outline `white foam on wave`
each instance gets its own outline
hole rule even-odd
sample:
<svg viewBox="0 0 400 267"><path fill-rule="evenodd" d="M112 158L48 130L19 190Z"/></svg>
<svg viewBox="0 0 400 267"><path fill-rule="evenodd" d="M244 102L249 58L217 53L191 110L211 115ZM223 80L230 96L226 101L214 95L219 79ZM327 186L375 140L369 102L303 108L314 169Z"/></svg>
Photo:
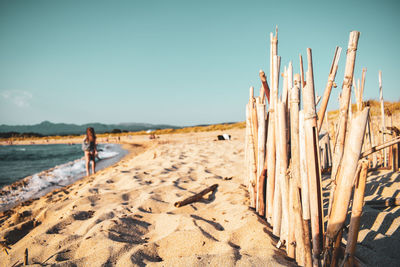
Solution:
<svg viewBox="0 0 400 267"><path fill-rule="evenodd" d="M70 184L79 179L85 176L86 172L85 167L85 161L83 157L82 158L60 165L48 170L32 175L25 186L8 192L0 197L0 211L5 207L15 203L24 201L35 197L39 197L55 188L64 186ZM114 145L105 145L98 154L100 160L112 158L120 154L114 150L118 148Z"/></svg>

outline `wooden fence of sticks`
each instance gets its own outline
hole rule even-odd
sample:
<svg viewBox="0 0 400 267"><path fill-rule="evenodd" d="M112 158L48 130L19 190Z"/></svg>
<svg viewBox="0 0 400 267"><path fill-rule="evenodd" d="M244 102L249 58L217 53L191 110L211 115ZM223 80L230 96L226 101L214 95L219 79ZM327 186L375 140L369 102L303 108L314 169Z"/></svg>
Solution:
<svg viewBox="0 0 400 267"><path fill-rule="evenodd" d="M399 133L391 126L387 128L382 124L382 144L375 146L370 114L362 99L366 69L363 69L361 87L359 80L357 86L353 81L357 47L360 33L356 31L350 32L342 90L340 100L339 118L333 138L334 147L331 151L331 139L328 131L322 133L323 123L327 120L326 111L332 88L336 86L335 81L341 50L340 46L336 48L319 110L317 113L313 72L312 50L307 48L307 69L304 75L302 55L300 55L300 74L294 74L291 62L283 71L282 89L279 95L280 63L282 59L278 55L277 29L274 36L271 32L269 85L264 71L260 71L261 87L259 97L254 97L254 89L250 87L250 97L246 109L246 132L245 147L246 181L248 186L251 207L271 225L273 235L279 238L278 247L284 245L287 255L301 266L353 266L357 261L354 256L364 198L364 192L368 169L379 167L375 155L390 148L389 155L383 154L380 167L387 167L390 162L392 168L397 171L399 166ZM322 173L330 172L330 185L329 206L324 210L322 194ZM342 234L351 201L352 207L350 225L346 248L342 244ZM353 115L351 108L351 89L353 85L358 109ZM388 129L395 138L388 141L385 135ZM381 101L383 106L381 74L379 74ZM381 112L383 124L385 114Z"/></svg>

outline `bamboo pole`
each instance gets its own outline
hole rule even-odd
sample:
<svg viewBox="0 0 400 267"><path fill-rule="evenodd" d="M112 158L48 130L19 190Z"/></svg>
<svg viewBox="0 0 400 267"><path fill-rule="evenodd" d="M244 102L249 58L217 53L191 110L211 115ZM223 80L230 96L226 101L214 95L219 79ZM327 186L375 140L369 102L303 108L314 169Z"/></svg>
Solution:
<svg viewBox="0 0 400 267"><path fill-rule="evenodd" d="M261 217L265 217L266 215L266 197L265 199L266 193L266 174L268 165L268 161L266 160L265 159L262 172L259 178L259 184L257 190L258 193L259 191L258 198L259 208L258 213ZM266 128L268 128L269 116L268 112L266 115L267 116L266 123ZM267 135L267 134L268 133L264 134Z"/></svg>
<svg viewBox="0 0 400 267"><path fill-rule="evenodd" d="M274 107L275 109L274 102L275 104L273 93L272 98L269 107L268 120L269 118L268 124L267 141L266 162L268 162L267 171L267 177L266 200L266 217L268 222L272 225L273 205L274 201L275 181L275 168L276 154L275 131L275 116Z"/></svg>
<svg viewBox="0 0 400 267"><path fill-rule="evenodd" d="M254 154L255 166L256 170L254 183L252 184L254 189L254 199L252 200L254 204L254 208L257 208L256 197L257 199L257 187L258 175L257 177L258 171L258 122L258 118L257 110L256 106L257 104L254 98L253 99L251 107L251 119L252 123L251 123L253 135L254 149Z"/></svg>
<svg viewBox="0 0 400 267"><path fill-rule="evenodd" d="M330 213L332 202L332 198L334 194L336 187L336 182L335 182L339 166L342 160L345 140L346 136L347 123L348 119L348 110L351 94L351 88L354 71L354 67L355 63L357 46L360 33L356 31L352 31L350 34L347 52L346 64L343 83L342 88L342 92L340 100L340 117L337 135L335 142L333 157L332 169L331 176L332 184L330 192L330 197L329 201L328 214Z"/></svg>
<svg viewBox="0 0 400 267"><path fill-rule="evenodd" d="M303 219L304 220L309 221L311 218L310 214L309 191L308 179L307 170L306 147L304 127L304 111L302 110L300 111L299 112L299 137L300 143L299 147L300 153L300 174L302 203Z"/></svg>
<svg viewBox="0 0 400 267"><path fill-rule="evenodd" d="M351 191L357 166L361 151L369 110L369 108L365 108L362 112L355 117L352 123L344 151L343 161L347 164L342 164L340 170L340 175L337 180L337 189L334 194L331 213L329 215L326 237L326 248L330 247L336 238L338 233L343 226L346 217L351 195Z"/></svg>
<svg viewBox="0 0 400 267"><path fill-rule="evenodd" d="M351 217L349 232L347 240L347 244L345 252L345 259L348 258L348 260L345 264L345 267L350 267L354 266L354 257L355 249L357 242L360 223L364 200L365 187L366 183L368 167L368 161L362 161L361 171L355 184L354 188L354 192Z"/></svg>
<svg viewBox="0 0 400 267"><path fill-rule="evenodd" d="M272 215L273 232L275 236L280 236L281 225L282 207L281 184L278 178L278 173L280 169L280 165L281 161L277 158L278 149L276 146L275 151L275 185ZM273 69L274 73L273 79L273 98L275 110L274 114L275 116L275 138L274 142L278 142L279 135L278 124L278 114L277 110L278 104L278 88L279 80L280 60L280 56L275 56L273 61L274 65Z"/></svg>
<svg viewBox="0 0 400 267"><path fill-rule="evenodd" d="M382 137L382 143L385 143L386 139L385 133L386 129L384 107L383 91L382 86L382 73L383 72L379 71L379 87L380 95L381 113L381 119L382 127L381 125ZM383 151L383 157L384 159L383 166L386 166L387 158L387 153L386 149L384 150Z"/></svg>
<svg viewBox="0 0 400 267"><path fill-rule="evenodd" d="M300 98L299 93L300 79L300 75L296 74L294 77L294 87L292 87L290 95L290 126L291 148L291 170L290 189L291 203L295 225L294 230L296 245L296 260L298 264L302 266L306 265L305 255L306 251L305 246L305 239L303 226L303 222L299 190L297 189L301 187L300 174L300 160L299 127L299 108ZM311 264L311 260L308 262Z"/></svg>
<svg viewBox="0 0 400 267"><path fill-rule="evenodd" d="M247 186L249 185L250 177L249 172L250 166L249 153L250 147L250 143L249 139L251 126L250 127L249 112L249 105L247 102L245 112L246 116L246 120L245 137L245 153L244 157L245 165L246 171L245 169L245 174L243 178L243 183Z"/></svg>
<svg viewBox="0 0 400 267"><path fill-rule="evenodd" d="M288 81L287 69L285 65L283 75L283 84L281 100L284 103L285 107L288 105L288 84L287 79Z"/></svg>
<svg viewBox="0 0 400 267"><path fill-rule="evenodd" d="M293 66L291 60L288 65L287 74L287 82L289 90L294 87L293 80ZM290 91L289 94L290 96Z"/></svg>
<svg viewBox="0 0 400 267"><path fill-rule="evenodd" d="M256 144L254 139L253 122L252 117L254 101L254 91L253 87L250 87L250 92L249 103L247 104L246 113L247 113L246 118L246 123L249 127L248 134L248 146L249 152L248 150L249 178L249 183L250 205L251 207L255 208L256 204L255 201L255 189L257 176L256 155Z"/></svg>
<svg viewBox="0 0 400 267"><path fill-rule="evenodd" d="M304 76L303 61L301 53L299 56L300 68L300 72L301 84L301 88L303 92L304 87L306 84L306 83L304 79Z"/></svg>
<svg viewBox="0 0 400 267"><path fill-rule="evenodd" d="M266 139L265 134L265 105L264 103L260 103L261 99L262 98L258 98L259 100L256 104L257 113L258 125L258 154L257 161L258 159L257 166L257 176L256 189L257 193L256 202L256 211L259 212L260 204L259 202L260 198L260 194L264 194L262 193L264 192L259 190L261 181L260 182L262 172L263 170L265 158L265 143Z"/></svg>
<svg viewBox="0 0 400 267"><path fill-rule="evenodd" d="M321 191L321 180L319 157L319 149L317 131L317 124L315 104L315 96L313 72L312 56L311 49L308 47L307 52L308 65L307 74L307 83L304 89L304 98L303 96L305 119L304 123L305 129L306 153L310 203L312 240L313 250L313 265L318 266L320 259L320 254L322 246L323 224L322 198Z"/></svg>
<svg viewBox="0 0 400 267"><path fill-rule="evenodd" d="M399 137L393 138L393 139L386 142L382 144L375 146L368 150L363 152L360 156L360 158L362 158L366 157L371 154L386 148L395 144L400 143L400 135Z"/></svg>
<svg viewBox="0 0 400 267"><path fill-rule="evenodd" d="M267 138L267 160L268 164L267 175L267 190L266 197L267 201L266 206L267 222L273 225L273 219L272 221L273 213L275 185L276 163L275 124L275 111L277 98L277 94L275 91L276 87L274 81L274 59L277 54L277 26L275 38L271 32L270 35L270 71L271 93L271 98L269 108L269 118Z"/></svg>
<svg viewBox="0 0 400 267"><path fill-rule="evenodd" d="M300 148L299 146L300 152L300 169L301 191L303 224L305 247L305 266L311 266L312 264L310 235L311 237L310 221L311 217L310 214L309 191L307 170L306 149L305 137L304 126L304 113L302 109L299 113L299 138Z"/></svg>
<svg viewBox="0 0 400 267"><path fill-rule="evenodd" d="M274 65L273 61L275 56L277 56L278 48L277 43L278 45L278 28L276 25L275 32L275 37L271 31L270 36L270 81L273 88L274 80L274 72L273 67L274 69Z"/></svg>
<svg viewBox="0 0 400 267"><path fill-rule="evenodd" d="M279 161L279 167L276 179L278 179L280 188L280 193L282 205L281 234L280 232L281 241L286 240L286 246L289 257L294 258L294 247L292 244L294 240L288 240L291 225L289 223L289 194L287 176L286 176L288 164L287 160L286 125L286 107L284 102L278 101L278 117L277 124L278 128L277 135L277 158Z"/></svg>

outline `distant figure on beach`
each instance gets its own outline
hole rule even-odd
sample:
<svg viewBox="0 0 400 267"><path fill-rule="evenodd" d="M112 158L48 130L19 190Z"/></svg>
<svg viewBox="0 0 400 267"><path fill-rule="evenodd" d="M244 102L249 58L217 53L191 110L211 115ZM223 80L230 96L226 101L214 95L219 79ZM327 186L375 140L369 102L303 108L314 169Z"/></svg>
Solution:
<svg viewBox="0 0 400 267"><path fill-rule="evenodd" d="M88 177L90 175L89 164L90 166L90 161L92 161L91 169L93 174L95 173L95 158L97 154L96 136L95 133L94 129L92 127L88 127L86 130L86 136L82 144L82 150L84 151L86 164L86 173Z"/></svg>

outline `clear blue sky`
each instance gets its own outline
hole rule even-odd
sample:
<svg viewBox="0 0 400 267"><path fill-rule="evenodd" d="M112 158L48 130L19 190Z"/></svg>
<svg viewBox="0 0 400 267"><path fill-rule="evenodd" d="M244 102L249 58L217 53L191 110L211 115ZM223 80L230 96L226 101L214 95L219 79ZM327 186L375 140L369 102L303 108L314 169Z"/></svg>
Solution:
<svg viewBox="0 0 400 267"><path fill-rule="evenodd" d="M188 125L240 121L244 120L249 87L254 86L258 90L260 86L258 73L261 68L269 74L269 34L279 27L278 53L282 58L282 67L292 60L295 73L299 71L299 52L306 60L306 47L312 48L316 89L318 95L322 95L327 80L335 46L343 47L336 81L339 87L333 91L329 109L337 108L337 97L342 84L346 50L350 31L356 30L361 32L356 61L355 78L361 78L361 68L367 67L365 99L378 98L378 71L382 70L384 94L385 100L396 101L400 99L398 84L400 57L400 1L230 1L156 1L150 0L108 1L0 0L0 124L35 124L44 120L80 124L92 122L113 123L134 122L164 123L184 126Z"/></svg>

